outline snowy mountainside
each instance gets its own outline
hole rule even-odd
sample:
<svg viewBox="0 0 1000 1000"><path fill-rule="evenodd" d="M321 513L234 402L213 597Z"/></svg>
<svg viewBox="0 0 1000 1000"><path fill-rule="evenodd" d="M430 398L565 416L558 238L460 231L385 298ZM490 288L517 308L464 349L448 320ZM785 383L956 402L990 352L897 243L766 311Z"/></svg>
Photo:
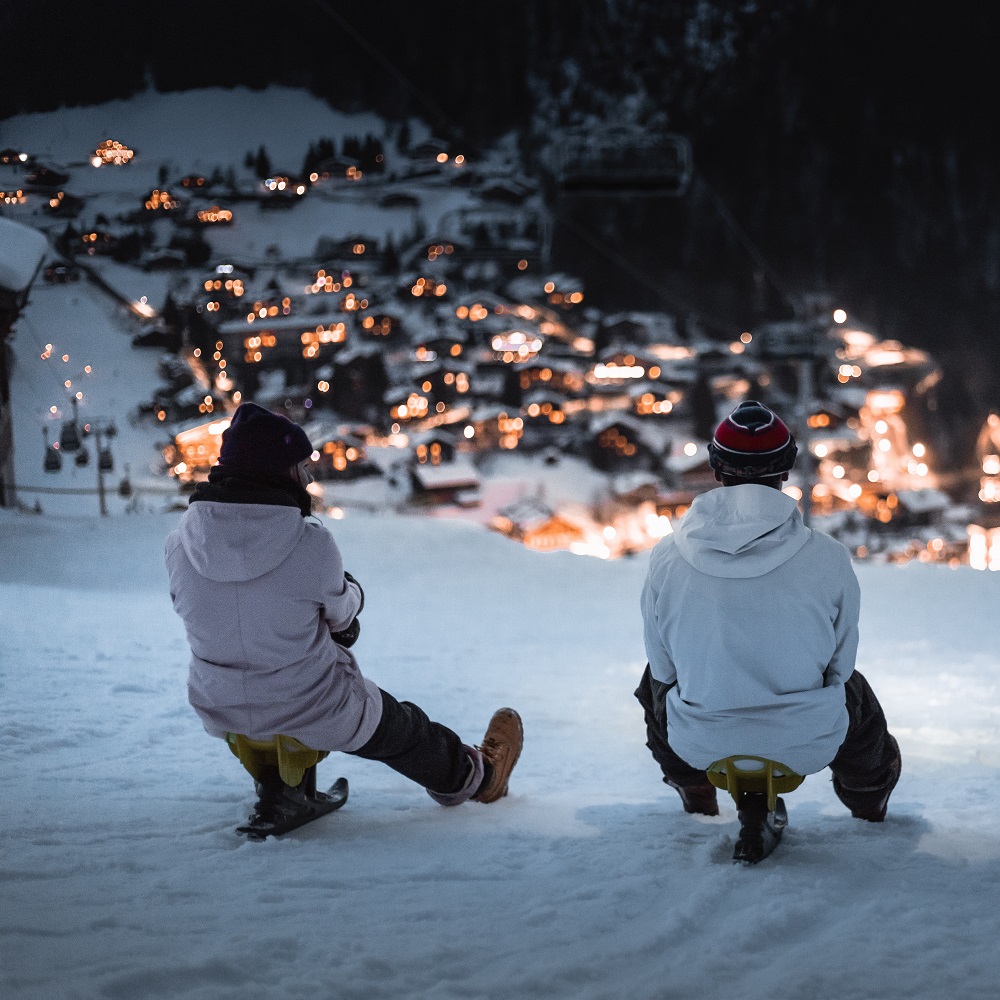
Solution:
<svg viewBox="0 0 1000 1000"><path fill-rule="evenodd" d="M279 841L248 845L232 833L253 801L250 780L223 744L206 736L185 699L186 643L168 597L160 549L177 515L64 520L2 513L0 517L0 677L4 695L0 780L6 817L0 868L0 990L12 998L284 998L703 997L970 1000L995 996L1000 799L997 575L920 566L859 568L864 600L860 665L879 694L903 751L904 774L883 827L855 822L835 800L826 774L813 776L788 798L790 826L775 856L751 870L730 866L736 811L727 799L717 820L686 816L647 753L640 709L631 696L644 663L637 602L647 559L588 560L561 553L541 556L462 522L354 515L329 524L367 596L357 654L363 670L397 697L410 698L474 742L495 707L511 703L524 717L527 743L506 800L441 810L418 788L379 764L336 754L320 766L321 783L346 774L353 790L347 808Z"/></svg>

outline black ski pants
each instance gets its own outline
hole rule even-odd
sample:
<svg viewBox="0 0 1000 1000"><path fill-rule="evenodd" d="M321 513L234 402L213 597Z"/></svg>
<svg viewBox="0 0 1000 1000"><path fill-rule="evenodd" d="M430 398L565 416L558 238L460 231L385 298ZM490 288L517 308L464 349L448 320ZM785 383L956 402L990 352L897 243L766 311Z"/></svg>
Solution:
<svg viewBox="0 0 1000 1000"><path fill-rule="evenodd" d="M380 689L382 698L382 717L372 736L361 748L349 752L362 758L381 761L401 774L433 792L448 794L461 790L469 778L471 759L458 735L446 727L431 720L421 708L411 702L399 702L389 693Z"/></svg>
<svg viewBox="0 0 1000 1000"><path fill-rule="evenodd" d="M844 686L849 720L847 735L830 766L836 795L852 811L869 808L872 802L879 802L894 784L899 772L899 746L888 730L883 710L873 690L861 673L855 670ZM666 697L671 686L654 679L647 665L635 695L644 709L648 746L660 767L666 782L682 787L707 784L706 772L693 767L679 757L668 744Z"/></svg>

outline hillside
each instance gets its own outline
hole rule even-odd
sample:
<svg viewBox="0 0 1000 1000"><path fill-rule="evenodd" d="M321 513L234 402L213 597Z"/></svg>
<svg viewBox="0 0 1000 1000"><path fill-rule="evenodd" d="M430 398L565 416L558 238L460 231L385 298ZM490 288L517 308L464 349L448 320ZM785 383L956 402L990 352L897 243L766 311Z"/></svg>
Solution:
<svg viewBox="0 0 1000 1000"><path fill-rule="evenodd" d="M637 600L646 558L606 562L559 554L539 556L468 525L429 520L351 516L333 525L346 562L368 594L357 652L363 670L396 695L412 699L474 741L494 708L509 702L524 716L527 743L505 801L444 810L388 768L336 754L320 767L321 781L348 775L352 798L344 810L278 842L244 844L233 832L253 802L250 781L222 744L206 736L185 701L185 637L169 605L159 548L177 515L74 519L5 514L0 520L0 680L4 693L2 799L7 804L2 869L2 993L17 1000L94 997L202 1000L350 998L649 998L740 997L776 1000L984 1000L995 995L1000 800L995 607L1000 599L1000 575L922 566L858 568L864 596L860 666L877 690L903 750L904 772L883 827L853 821L832 795L827 773L810 777L788 800L791 824L776 855L751 870L733 868L729 860L737 825L731 801L716 820L687 817L646 752L640 708L631 696L643 665Z"/></svg>

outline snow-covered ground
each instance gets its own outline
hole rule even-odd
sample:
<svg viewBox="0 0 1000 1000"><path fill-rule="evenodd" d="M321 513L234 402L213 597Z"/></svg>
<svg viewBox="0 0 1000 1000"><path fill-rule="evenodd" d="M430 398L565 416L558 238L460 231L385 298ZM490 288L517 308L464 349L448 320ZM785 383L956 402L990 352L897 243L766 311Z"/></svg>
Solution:
<svg viewBox="0 0 1000 1000"><path fill-rule="evenodd" d="M776 854L752 869L731 866L736 810L726 799L719 819L687 817L646 751L641 712L631 695L643 666L637 599L647 558L605 562L563 554L538 555L469 524L352 514L330 526L368 597L357 652L366 673L475 741L495 707L511 703L524 717L527 742L506 800L445 810L385 766L337 754L319 766L322 783L346 774L352 795L344 810L274 842L245 843L233 831L253 803L251 781L222 743L205 735L185 700L186 644L170 605L160 551L177 514L71 518L0 515L0 684L3 692L0 785L4 814L0 878L0 995L20 1000L296 998L767 998L771 1000L967 1000L997 997L1000 866L999 575L914 565L858 567L864 596L860 666L878 691L903 751L904 773L883 826L855 822L833 797L827 774L813 776L788 798L790 826Z"/></svg>

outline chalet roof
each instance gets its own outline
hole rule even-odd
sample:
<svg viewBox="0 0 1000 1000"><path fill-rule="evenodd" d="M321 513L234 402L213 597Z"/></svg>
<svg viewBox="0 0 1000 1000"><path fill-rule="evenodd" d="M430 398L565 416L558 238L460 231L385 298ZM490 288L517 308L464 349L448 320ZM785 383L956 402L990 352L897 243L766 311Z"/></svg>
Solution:
<svg viewBox="0 0 1000 1000"><path fill-rule="evenodd" d="M543 280L542 285L552 282L558 290L563 290L570 289L579 290L583 289L584 283L582 278L564 273L554 273L545 276Z"/></svg>
<svg viewBox="0 0 1000 1000"><path fill-rule="evenodd" d="M561 406L565 404L566 400L565 396L546 388L533 388L523 394L522 405L551 403L554 406Z"/></svg>
<svg viewBox="0 0 1000 1000"><path fill-rule="evenodd" d="M411 447L416 447L422 444L429 444L436 441L442 442L454 447L458 442L457 435L453 432L445 428L432 428L432 429L415 433L409 436L409 440Z"/></svg>
<svg viewBox="0 0 1000 1000"><path fill-rule="evenodd" d="M595 436L607 428L616 425L626 427L639 442L659 456L670 450L675 432L659 424L639 419L626 412L618 410L599 412L591 418L588 428L591 434Z"/></svg>
<svg viewBox="0 0 1000 1000"><path fill-rule="evenodd" d="M670 452L665 458L664 463L669 470L676 473L689 472L702 467L709 468L709 458L705 442L700 442L697 451L692 455L687 455L684 451L684 441L675 440Z"/></svg>
<svg viewBox="0 0 1000 1000"><path fill-rule="evenodd" d="M501 413L509 414L512 408L498 403L488 402L476 406L469 418L472 423L493 420L499 418Z"/></svg>
<svg viewBox="0 0 1000 1000"><path fill-rule="evenodd" d="M15 292L24 292L31 283L49 248L46 237L33 228L5 218L0 218L0 290Z"/></svg>
<svg viewBox="0 0 1000 1000"><path fill-rule="evenodd" d="M594 434L598 434L609 427L616 425L622 425L633 431L637 435L642 434L643 423L623 410L606 410L594 414L589 421L588 430Z"/></svg>
<svg viewBox="0 0 1000 1000"><path fill-rule="evenodd" d="M636 363L641 363L648 367L658 366L662 369L663 359L651 350L651 345L631 344L615 344L603 349L597 357L596 362L602 363L619 356L631 355L636 359Z"/></svg>
<svg viewBox="0 0 1000 1000"><path fill-rule="evenodd" d="M454 461L433 465L429 463L417 463L411 467L413 475L424 489L461 489L478 488L481 482L479 473L469 460L463 456L459 456Z"/></svg>
<svg viewBox="0 0 1000 1000"><path fill-rule="evenodd" d="M646 378L636 380L623 389L631 399L637 399L646 393L663 394L669 390L660 380L651 380Z"/></svg>
<svg viewBox="0 0 1000 1000"><path fill-rule="evenodd" d="M434 361L416 361L411 364L408 373L416 386L430 376L443 372L448 373L464 372L468 375L473 375L476 366L449 355L439 355Z"/></svg>
<svg viewBox="0 0 1000 1000"><path fill-rule="evenodd" d="M505 298L490 290L463 293L457 300L456 307L463 305L467 307L478 304L492 311L497 306L509 307L515 304L510 300Z"/></svg>
<svg viewBox="0 0 1000 1000"><path fill-rule="evenodd" d="M940 490L930 488L917 490L901 490L896 492L900 504L912 514L923 514L939 512L949 509L951 505L951 499Z"/></svg>
<svg viewBox="0 0 1000 1000"><path fill-rule="evenodd" d="M547 522L554 516L555 512L536 496L527 495L499 509L498 514L523 530L528 530L538 527Z"/></svg>
<svg viewBox="0 0 1000 1000"><path fill-rule="evenodd" d="M661 485L659 477L653 473L646 471L635 471L633 472L619 474L613 477L612 488L614 495L621 497L646 488L652 488L658 491Z"/></svg>
<svg viewBox="0 0 1000 1000"><path fill-rule="evenodd" d="M666 313L637 311L621 311L604 317L602 324L606 329L613 329L619 326L624 326L642 329L662 342L676 342L678 338L675 317Z"/></svg>
<svg viewBox="0 0 1000 1000"><path fill-rule="evenodd" d="M304 424L303 429L314 448L320 448L325 443L336 440L341 440L353 444L364 444L364 435L361 430L346 424L318 420Z"/></svg>
<svg viewBox="0 0 1000 1000"><path fill-rule="evenodd" d="M522 363L517 363L513 365L514 370L519 372L528 370L549 368L554 371L565 373L582 374L581 366L573 359L547 356L537 356Z"/></svg>
<svg viewBox="0 0 1000 1000"><path fill-rule="evenodd" d="M348 346L342 347L336 356L335 365L343 366L357 360L382 355L382 347L377 342L367 341L356 341Z"/></svg>
<svg viewBox="0 0 1000 1000"><path fill-rule="evenodd" d="M251 336L262 331L274 333L301 333L321 325L326 326L346 323L345 314L341 311L331 311L320 314L296 314L289 316L280 316L257 319L250 324L245 317L238 319L228 320L219 324L218 333L225 335Z"/></svg>

